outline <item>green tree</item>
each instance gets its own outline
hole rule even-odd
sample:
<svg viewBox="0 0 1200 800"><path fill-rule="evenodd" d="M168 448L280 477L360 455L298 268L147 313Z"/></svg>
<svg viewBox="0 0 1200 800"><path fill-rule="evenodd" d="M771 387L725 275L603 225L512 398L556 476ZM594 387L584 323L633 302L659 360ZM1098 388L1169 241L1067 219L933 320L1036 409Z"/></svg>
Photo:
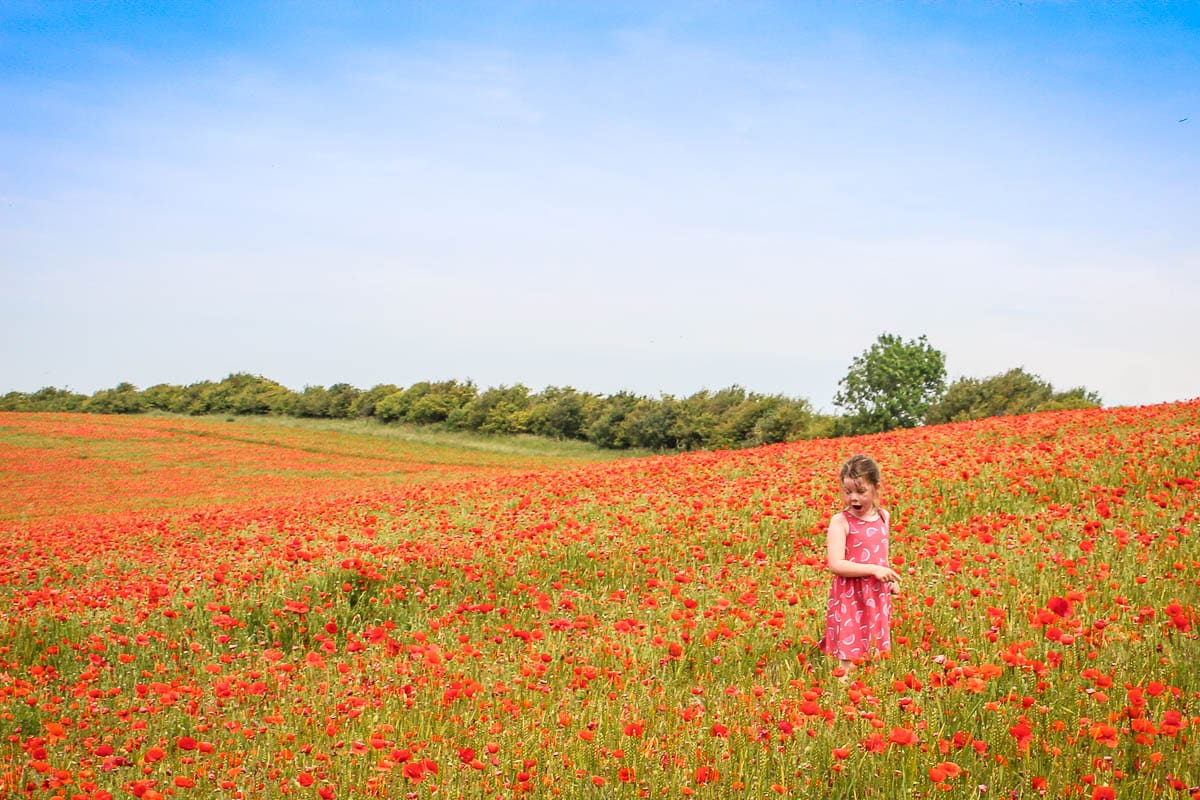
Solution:
<svg viewBox="0 0 1200 800"><path fill-rule="evenodd" d="M241 415L259 415L284 413L295 404L295 393L273 380L246 373L233 373L217 384L206 383L198 400L188 412L193 414L214 413L229 413Z"/></svg>
<svg viewBox="0 0 1200 800"><path fill-rule="evenodd" d="M655 431L653 439L673 442L673 446L686 450L695 450L713 446L714 435L720 420L715 408L712 394L707 390L703 390L679 401L670 400L673 407L670 427L665 431ZM635 408L634 416L638 426L639 435L645 436L652 429L648 426L657 423L654 417L649 411L643 412ZM659 401L647 401L656 405L667 401L667 397Z"/></svg>
<svg viewBox="0 0 1200 800"><path fill-rule="evenodd" d="M509 387L490 388L453 412L447 418L447 427L454 429L460 429L499 434L523 433L529 431L529 389L521 384Z"/></svg>
<svg viewBox="0 0 1200 800"><path fill-rule="evenodd" d="M746 443L753 445L778 443L796 440L812 436L811 430L813 415L811 404L805 400L797 400L781 397L770 397L759 406L763 411L755 416L753 425L746 437Z"/></svg>
<svg viewBox="0 0 1200 800"><path fill-rule="evenodd" d="M1055 393L1049 400L1039 406L1037 410L1042 411L1080 409L1101 407L1102 403L1101 397L1097 392L1081 387L1076 387L1069 390Z"/></svg>
<svg viewBox="0 0 1200 800"><path fill-rule="evenodd" d="M47 411L58 412L67 412L80 411L88 399L86 395L52 387L45 387L34 393L10 392L0 398L0 411L41 412Z"/></svg>
<svg viewBox="0 0 1200 800"><path fill-rule="evenodd" d="M350 415L360 417L374 417L376 413L376 406L384 397L401 392L400 387L390 384L377 384L367 391L360 393L352 404Z"/></svg>
<svg viewBox="0 0 1200 800"><path fill-rule="evenodd" d="M83 403L82 410L90 413L113 414L125 414L138 413L144 410L146 406L138 390L132 383L122 382L112 389L99 390Z"/></svg>
<svg viewBox="0 0 1200 800"><path fill-rule="evenodd" d="M750 446L763 443L755 440L754 429L759 420L777 406L786 401L780 396L766 396L751 392L747 393L741 387L733 386L718 392L714 397L714 404L709 406L718 418L718 423L709 440L708 447L737 447Z"/></svg>
<svg viewBox="0 0 1200 800"><path fill-rule="evenodd" d="M773 400L754 393L749 393L741 386L733 385L714 392L702 390L679 402L673 432L679 448L688 450L738 447L753 443L752 432L757 419L769 410Z"/></svg>
<svg viewBox="0 0 1200 800"><path fill-rule="evenodd" d="M1096 407L1101 404L1099 396L1081 387L1057 394L1050 383L1022 368L1013 368L1004 373L983 379L961 378L952 383L938 402L930 408L925 421L935 424L980 419L989 417L1025 414L1049 410Z"/></svg>
<svg viewBox="0 0 1200 800"><path fill-rule="evenodd" d="M659 400L643 399L637 402L620 423L621 435L627 446L657 450L670 450L680 447L675 432L675 426L679 412L679 402L669 395L665 395Z"/></svg>
<svg viewBox="0 0 1200 800"><path fill-rule="evenodd" d="M914 427L922 423L927 411L945 388L945 355L931 346L924 335L915 340L903 341L899 336L883 333L870 348L854 359L846 376L841 379L834 403L849 412L844 421L845 433L852 434L881 432L899 428Z"/></svg>
<svg viewBox="0 0 1200 800"><path fill-rule="evenodd" d="M142 391L141 396L146 408L163 411L172 411L179 403L184 390L181 386L167 384L163 383L154 385Z"/></svg>
<svg viewBox="0 0 1200 800"><path fill-rule="evenodd" d="M329 402L327 411L329 418L340 419L345 419L355 416L355 410L358 399L363 394L361 390L347 383L338 383L328 387L328 394Z"/></svg>
<svg viewBox="0 0 1200 800"><path fill-rule="evenodd" d="M407 394L407 390L400 389L386 394L374 401L372 405L372 415L381 422L386 423L400 422L404 420L412 403Z"/></svg>
<svg viewBox="0 0 1200 800"><path fill-rule="evenodd" d="M624 449L633 445L626 439L622 424L629 413L643 398L626 391L623 391L605 398L595 419L586 429L587 440L599 447L609 449Z"/></svg>
<svg viewBox="0 0 1200 800"><path fill-rule="evenodd" d="M428 382L423 381L414 384L404 389L399 389L378 399L375 404L374 415L381 421L387 423L407 421L410 412L416 401L428 394L432 385Z"/></svg>
<svg viewBox="0 0 1200 800"><path fill-rule="evenodd" d="M426 388L410 405L405 416L406 421L417 424L429 424L443 422L455 411L464 406L476 397L477 391L474 382L459 383L456 379L434 383L425 383ZM405 392L406 396L419 385L416 385Z"/></svg>
<svg viewBox="0 0 1200 800"><path fill-rule="evenodd" d="M928 411L927 420L932 424L979 419L987 417L1031 413L1040 405L1051 398L1054 390L1048 382L1019 368L1015 368L1004 373L984 379L962 377L950 385L941 399Z"/></svg>
<svg viewBox="0 0 1200 800"><path fill-rule="evenodd" d="M65 389L60 389L53 387L46 387L26 396L26 408L21 410L36 411L69 412L80 411L87 399L86 395Z"/></svg>
<svg viewBox="0 0 1200 800"><path fill-rule="evenodd" d="M304 418L330 418L330 393L324 386L310 386L306 385L301 392L295 394L287 408L287 414Z"/></svg>
<svg viewBox="0 0 1200 800"><path fill-rule="evenodd" d="M536 435L558 439L585 439L587 426L596 419L603 401L594 395L587 393L581 393L570 387L547 387L544 391L533 397L529 413L529 431Z"/></svg>
<svg viewBox="0 0 1200 800"><path fill-rule="evenodd" d="M218 383L204 381L185 386L173 401L169 410L176 413L185 413L193 415L213 414L263 415L268 414L287 414L295 401L295 394L285 387L270 379L245 373L233 373Z"/></svg>

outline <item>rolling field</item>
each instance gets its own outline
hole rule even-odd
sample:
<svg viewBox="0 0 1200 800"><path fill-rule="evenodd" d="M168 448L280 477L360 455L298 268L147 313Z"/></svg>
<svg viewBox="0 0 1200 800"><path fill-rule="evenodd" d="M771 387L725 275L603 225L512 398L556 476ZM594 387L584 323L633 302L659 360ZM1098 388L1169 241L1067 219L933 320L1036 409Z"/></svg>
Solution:
<svg viewBox="0 0 1200 800"><path fill-rule="evenodd" d="M1200 401L1139 408L1061 412L734 451L587 463L585 458L506 452L238 421L0 413L0 797L56 798L609 797L1200 797ZM884 469L883 503L893 513L892 562L905 578L893 615L894 652L842 685L818 650L829 578L824 566L824 529L839 503L836 468L856 451L873 455Z"/></svg>

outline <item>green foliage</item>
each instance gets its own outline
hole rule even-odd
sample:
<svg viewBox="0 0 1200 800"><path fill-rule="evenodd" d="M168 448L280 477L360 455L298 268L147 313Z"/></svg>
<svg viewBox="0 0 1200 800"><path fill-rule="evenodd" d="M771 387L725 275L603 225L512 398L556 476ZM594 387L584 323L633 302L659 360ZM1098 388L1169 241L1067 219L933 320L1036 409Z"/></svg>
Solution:
<svg viewBox="0 0 1200 800"><path fill-rule="evenodd" d="M765 396L754 393L748 393L740 387L734 386L716 392L711 398L707 410L717 418L717 423L709 439L712 447L731 448L765 443L756 430L761 419L794 402L780 396Z"/></svg>
<svg viewBox="0 0 1200 800"><path fill-rule="evenodd" d="M703 449L708 441L722 440L717 446L729 446L717 434L720 419L708 409L703 401L694 402L689 398L681 401L669 400L673 413L668 433L672 449L689 450Z"/></svg>
<svg viewBox="0 0 1200 800"><path fill-rule="evenodd" d="M329 418L329 391L321 386L305 386L301 392L293 396L285 407L285 412L289 415L304 418Z"/></svg>
<svg viewBox="0 0 1200 800"><path fill-rule="evenodd" d="M358 399L364 393L348 384L340 383L327 388L320 386L306 386L301 393L293 395L286 407L285 413L295 416L309 418L348 419L355 415Z"/></svg>
<svg viewBox="0 0 1200 800"><path fill-rule="evenodd" d="M327 394L329 399L328 412L328 417L335 419L347 419L356 415L355 411L359 398L363 394L362 391L346 383L338 383L329 387Z"/></svg>
<svg viewBox="0 0 1200 800"><path fill-rule="evenodd" d="M183 387L167 384L157 384L142 391L141 395L144 406L147 410L172 411L182 403Z"/></svg>
<svg viewBox="0 0 1200 800"><path fill-rule="evenodd" d="M175 413L198 415L209 413L219 413L215 409L210 411L208 407L208 395L216 384L211 381L202 381L182 387L180 393L175 397L172 405L168 410Z"/></svg>
<svg viewBox="0 0 1200 800"><path fill-rule="evenodd" d="M138 413L146 409L145 401L135 386L127 382L122 382L112 389L100 390L82 403L81 410L89 413L120 414Z"/></svg>
<svg viewBox="0 0 1200 800"><path fill-rule="evenodd" d="M667 395L654 399L623 392L607 397L579 393L572 389L552 388L530 398L532 404L527 413L530 433L566 438L580 438L606 449L632 448L665 451L743 447L810 437L811 407L807 401L750 393L737 385L714 392L703 390L683 399Z"/></svg>
<svg viewBox="0 0 1200 800"><path fill-rule="evenodd" d="M140 394L141 410L146 409L193 415L214 414L264 415L290 413L295 396L290 390L274 381L245 373L233 373L220 382L204 381L182 387L166 384L156 384Z"/></svg>
<svg viewBox="0 0 1200 800"><path fill-rule="evenodd" d="M444 421L455 411L473 400L477 394L477 390L473 382L459 383L456 379L429 384L429 390L414 402L407 415L407 421L418 424L430 424Z"/></svg>
<svg viewBox="0 0 1200 800"><path fill-rule="evenodd" d="M738 411L752 408L755 404L741 386L732 386L712 393L704 389L675 404L676 412L671 431L676 449L689 450L740 446L746 443L746 433L753 425L753 419L746 421Z"/></svg>
<svg viewBox="0 0 1200 800"><path fill-rule="evenodd" d="M676 449L679 443L674 430L679 413L678 403L670 396L666 394L660 401L654 401L644 398L638 401L629 411L620 424L623 440L628 442L628 446L658 450Z"/></svg>
<svg viewBox="0 0 1200 800"><path fill-rule="evenodd" d="M885 333L880 335L870 348L854 359L847 374L839 383L840 388L834 399L834 404L850 413L843 421L844 434L866 434L920 425L933 402L938 399L945 387L945 355L931 346L924 335L915 340L903 341L897 336Z"/></svg>
<svg viewBox="0 0 1200 800"><path fill-rule="evenodd" d="M835 437L839 435L840 418L831 414L811 413L805 427L805 434L796 438L806 438L810 439Z"/></svg>
<svg viewBox="0 0 1200 800"><path fill-rule="evenodd" d="M1102 403L1101 397L1097 392L1081 387L1075 387L1071 389L1056 393L1049 400L1038 407L1037 411L1069 410L1100 407Z"/></svg>
<svg viewBox="0 0 1200 800"><path fill-rule="evenodd" d="M951 384L940 401L931 408L928 415L929 422L934 424L975 419L986 417L1030 413L1052 396L1053 391L1050 383L1017 367L1005 373L984 379L962 378Z"/></svg>
<svg viewBox="0 0 1200 800"><path fill-rule="evenodd" d="M407 422L417 424L429 424L445 422L452 414L474 400L478 392L472 382L460 383L454 379L437 383L421 382L414 384L407 389L389 394L378 401L375 407L375 416L383 422Z"/></svg>
<svg viewBox="0 0 1200 800"><path fill-rule="evenodd" d="M789 400L785 398L771 398L775 401L764 405L764 412L757 416L747 440L748 445L779 443L807 438L813 438L823 435L814 428L814 418L809 402L801 400Z"/></svg>
<svg viewBox="0 0 1200 800"><path fill-rule="evenodd" d="M374 402L372 406L371 416L383 423L390 423L402 421L406 415L408 405L404 401L404 390L397 390L385 395Z"/></svg>
<svg viewBox="0 0 1200 800"><path fill-rule="evenodd" d="M530 434L561 440L568 439L585 439L587 427L597 419L604 401L595 395L580 393L570 387L550 387L534 397L528 413Z"/></svg>
<svg viewBox="0 0 1200 800"><path fill-rule="evenodd" d="M377 384L369 390L359 394L351 406L351 416L358 417L374 417L376 412L376 406L383 398L401 391L399 387L392 384Z"/></svg>
<svg viewBox="0 0 1200 800"><path fill-rule="evenodd" d="M530 423L529 416L530 400L528 388L520 384L509 387L490 388L454 411L447 418L447 427L452 430L468 430L496 434L512 434L529 432Z"/></svg>
<svg viewBox="0 0 1200 800"><path fill-rule="evenodd" d="M1018 367L1004 373L983 379L961 378L952 383L943 396L927 413L927 422L933 424L972 420L990 417L1033 413L1041 411L1096 407L1100 405L1100 396L1081 387L1057 394L1050 383Z"/></svg>
<svg viewBox="0 0 1200 800"><path fill-rule="evenodd" d="M0 410L5 411L46 412L73 412L82 410L84 404L87 399L86 395L52 387L45 387L31 394L15 392L7 393L0 401Z"/></svg>
<svg viewBox="0 0 1200 800"><path fill-rule="evenodd" d="M733 448L815 437L814 418L808 401L756 394L734 385L714 392L705 389L681 400L667 395L657 400L625 392L607 397L578 391L570 387L550 387L536 394L521 384L491 388L479 394L473 382L418 382L405 389L384 383L364 392L344 382L327 387L307 386L298 393L262 377L236 372L220 382L204 381L185 386L158 384L140 392L128 382L90 397L47 388L35 395L11 393L0 399L0 410L83 410L98 413L129 413L155 411L195 415L269 415L316 420L374 419L380 423L434 426L447 430L490 435L530 434L555 440L587 442L605 449L631 449L662 451Z"/></svg>
<svg viewBox="0 0 1200 800"><path fill-rule="evenodd" d="M627 415L643 398L628 392L623 391L608 398L604 407L586 431L587 439L599 447L609 449L622 449L635 446L625 438L623 423Z"/></svg>
<svg viewBox="0 0 1200 800"><path fill-rule="evenodd" d="M1099 406L1100 397L1081 387L1057 393L1046 382L1017 368L985 380L960 378L930 407L944 383L944 357L922 337L909 343L885 333L853 363L835 400L852 413L844 417L815 414L808 400L752 393L736 385L713 391L705 389L681 400L669 395L654 399L626 392L604 397L566 387L550 387L536 394L520 383L479 392L472 381L417 382L406 389L382 383L365 392L345 383L305 387L299 394L261 376L235 372L219 382L204 381L184 386L158 384L140 392L129 382L87 396L49 387L32 394L13 392L0 397L0 411L80 411L121 414L151 410L194 415L268 415L331 420L372 419L382 423L435 426L442 430L491 435L531 434L549 439L585 441L600 448L663 451L735 448L790 441L888 430L898 427L1006 414Z"/></svg>
<svg viewBox="0 0 1200 800"><path fill-rule="evenodd" d="M226 413L244 415L257 415L275 413L284 413L293 400L294 394L284 386L266 378L245 373L233 373L219 383L205 382L185 387L184 393L188 401L187 408L171 410L192 414Z"/></svg>
<svg viewBox="0 0 1200 800"><path fill-rule="evenodd" d="M705 443L705 447L741 447L810 438L809 429L812 417L812 410L809 401L777 395L766 396L747 392L736 385L713 394L708 409L719 421L709 440Z"/></svg>

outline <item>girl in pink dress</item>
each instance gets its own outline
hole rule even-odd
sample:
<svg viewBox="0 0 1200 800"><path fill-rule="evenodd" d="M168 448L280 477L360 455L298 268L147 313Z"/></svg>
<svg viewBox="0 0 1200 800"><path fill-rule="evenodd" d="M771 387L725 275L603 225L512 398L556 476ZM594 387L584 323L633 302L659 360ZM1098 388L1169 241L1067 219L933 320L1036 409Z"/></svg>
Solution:
<svg viewBox="0 0 1200 800"><path fill-rule="evenodd" d="M891 593L898 590L899 575L888 564L889 513L878 505L880 470L875 460L863 455L856 455L844 464L839 474L846 508L831 519L827 534L827 564L833 576L826 612L826 630L820 644L821 651L839 658L843 679L857 663L870 657L875 651L884 652L890 650Z"/></svg>

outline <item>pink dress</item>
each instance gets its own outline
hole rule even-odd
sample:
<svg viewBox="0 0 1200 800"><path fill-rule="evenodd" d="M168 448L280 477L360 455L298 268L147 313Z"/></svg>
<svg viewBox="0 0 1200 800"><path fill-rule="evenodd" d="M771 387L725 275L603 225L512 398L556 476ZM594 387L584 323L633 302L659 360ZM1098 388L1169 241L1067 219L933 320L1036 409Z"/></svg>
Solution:
<svg viewBox="0 0 1200 800"><path fill-rule="evenodd" d="M826 632L820 643L821 650L840 659L856 660L870 657L873 647L882 652L890 650L891 593L888 585L874 577L846 577L834 575L830 589L826 615ZM848 512L842 512L850 527L846 537L846 558L860 564L886 565L888 561L888 524L882 513L877 520L865 521Z"/></svg>

